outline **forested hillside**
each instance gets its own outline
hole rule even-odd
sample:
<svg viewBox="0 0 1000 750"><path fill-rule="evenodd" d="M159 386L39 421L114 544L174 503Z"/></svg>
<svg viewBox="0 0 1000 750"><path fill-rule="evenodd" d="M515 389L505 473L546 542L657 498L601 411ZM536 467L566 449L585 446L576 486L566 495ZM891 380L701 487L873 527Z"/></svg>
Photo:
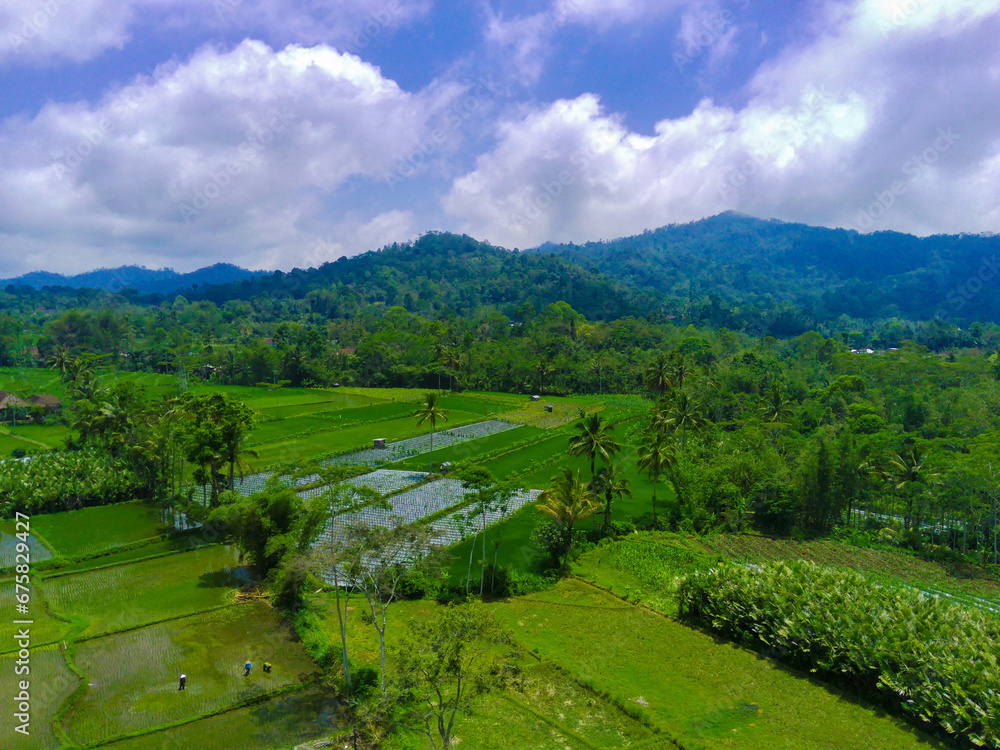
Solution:
<svg viewBox="0 0 1000 750"><path fill-rule="evenodd" d="M544 245L536 251L568 259L634 287L663 293L679 316L736 329L752 328L773 315L772 335L789 335L835 321L842 316L866 320L898 318L927 321L936 317L964 322L1000 320L1000 296L989 290L999 271L1000 237L993 235L941 235L923 238L888 231L869 234L758 219L730 212L689 224L672 225L632 237L580 245Z"/></svg>

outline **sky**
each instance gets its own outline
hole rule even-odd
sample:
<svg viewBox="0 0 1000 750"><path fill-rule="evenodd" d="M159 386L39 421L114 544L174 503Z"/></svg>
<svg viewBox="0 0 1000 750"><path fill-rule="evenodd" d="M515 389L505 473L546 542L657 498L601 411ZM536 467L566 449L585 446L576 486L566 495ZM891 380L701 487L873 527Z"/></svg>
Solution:
<svg viewBox="0 0 1000 750"><path fill-rule="evenodd" d="M892 230L918 234L1000 232L1000 0L153 0L3 0L0 10L0 279L35 270L69 273L128 264L188 271L221 261L256 269L307 268L437 230L459 232L508 248L610 239L734 210L750 215L868 232Z"/></svg>

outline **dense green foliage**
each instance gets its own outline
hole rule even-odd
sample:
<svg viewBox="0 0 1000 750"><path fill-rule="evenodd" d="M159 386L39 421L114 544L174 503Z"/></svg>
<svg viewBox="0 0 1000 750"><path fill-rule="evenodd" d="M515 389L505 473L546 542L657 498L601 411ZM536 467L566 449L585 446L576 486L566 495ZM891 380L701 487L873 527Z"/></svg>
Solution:
<svg viewBox="0 0 1000 750"><path fill-rule="evenodd" d="M11 517L16 510L27 514L56 512L89 505L100 505L121 502L132 499L141 489L141 483L124 460L114 458L96 449L65 453L48 453L25 460L0 462L0 518Z"/></svg>
<svg viewBox="0 0 1000 750"><path fill-rule="evenodd" d="M926 322L937 317L967 322L1000 320L1000 297L983 289L998 276L1000 237L989 235L934 236L923 238L887 231L863 234L853 231L761 220L730 212L697 222L665 227L636 236L581 245L544 245L541 250L599 271L634 288L663 294L670 312L686 320L779 336L797 335L812 328L835 323L841 318L884 322L881 336L890 336L892 318ZM887 340L874 336L874 342L884 345Z"/></svg>
<svg viewBox="0 0 1000 750"><path fill-rule="evenodd" d="M1000 633L996 618L914 591L871 584L863 575L823 568L808 562L780 562L750 567L728 563L688 575L678 590L682 614L737 639L764 649L797 666L819 671L857 690L886 692L909 714L978 745L1000 746L1000 676L995 645Z"/></svg>

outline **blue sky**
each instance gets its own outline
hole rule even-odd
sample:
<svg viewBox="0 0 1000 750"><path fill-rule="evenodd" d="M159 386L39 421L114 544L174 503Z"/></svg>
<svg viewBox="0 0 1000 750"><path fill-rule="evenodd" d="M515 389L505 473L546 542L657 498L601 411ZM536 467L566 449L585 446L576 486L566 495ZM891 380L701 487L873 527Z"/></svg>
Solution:
<svg viewBox="0 0 1000 750"><path fill-rule="evenodd" d="M609 238L734 210L762 217L872 231L891 229L919 234L997 231L1000 216L1000 0L467 0L5 0L0 10L0 279L38 269L67 273L128 263L188 270L222 260L256 268L308 267L436 230L459 231L509 248Z"/></svg>

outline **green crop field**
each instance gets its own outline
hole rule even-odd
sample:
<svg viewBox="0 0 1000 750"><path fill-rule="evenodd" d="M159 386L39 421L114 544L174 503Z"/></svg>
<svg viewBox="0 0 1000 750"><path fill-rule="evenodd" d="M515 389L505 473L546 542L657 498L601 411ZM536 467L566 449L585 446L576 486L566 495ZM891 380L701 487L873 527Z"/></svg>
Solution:
<svg viewBox="0 0 1000 750"><path fill-rule="evenodd" d="M478 463L481 456L500 450L519 442L544 435L544 432L532 427L522 426L514 429L442 448L435 448L433 457L434 463L451 462L455 464ZM421 455L392 464L389 468L393 469L427 471L429 456ZM503 475L495 475L498 479L503 480Z"/></svg>
<svg viewBox="0 0 1000 750"><path fill-rule="evenodd" d="M51 643L64 637L70 630L70 623L52 616L44 607L36 592L33 593L29 611L32 622L31 629L32 644L37 645ZM4 616L0 621L0 654L11 652L17 650L17 645L13 640L13 636L20 628L13 624L13 617ZM0 579L0 601L5 603L6 613L13 614L15 587L13 578Z"/></svg>
<svg viewBox="0 0 1000 750"><path fill-rule="evenodd" d="M430 426L417 427L415 418L410 416L308 435L256 446L259 457L250 461L256 468L305 461L325 455L355 449L371 447L374 438L383 438L393 441L430 433ZM438 425L438 430L478 421L480 417L474 414L456 411L451 413L449 421Z"/></svg>
<svg viewBox="0 0 1000 750"><path fill-rule="evenodd" d="M155 537L173 531L173 527L162 520L161 511L150 504L131 502L115 505L93 507L52 514L38 515L31 519L32 530L38 533L55 553L67 558L91 555L119 546Z"/></svg>
<svg viewBox="0 0 1000 750"><path fill-rule="evenodd" d="M103 745L108 750L156 750L209 747L213 750L245 750L249 748L280 748L309 741L335 730L332 720L336 714L337 704L329 692L318 688L306 688L256 704L215 715L169 729Z"/></svg>
<svg viewBox="0 0 1000 750"><path fill-rule="evenodd" d="M76 648L75 662L91 682L85 695L71 710L64 721L69 735L79 743L91 743L221 710L290 685L306 682L316 676L317 669L280 616L264 603L250 603L206 615L193 617L87 641ZM249 659L256 665L248 677L243 677L243 663ZM187 690L178 691L178 674L187 673ZM273 664L273 671L266 675L259 666L266 660Z"/></svg>
<svg viewBox="0 0 1000 750"><path fill-rule="evenodd" d="M868 549L828 540L819 540L803 542L745 534L741 535L716 535L691 542L710 553L745 562L762 562L774 560L810 560L825 566L855 570L881 581L905 584L926 590L945 592L960 600L974 598L1000 604L1000 578L994 570L976 565L922 560L904 550L892 549Z"/></svg>
<svg viewBox="0 0 1000 750"><path fill-rule="evenodd" d="M247 570L239 565L235 551L223 546L218 545L160 558L46 579L43 586L54 611L85 619L88 624L81 635L97 635L200 611L226 603L233 588L247 582Z"/></svg>
<svg viewBox="0 0 1000 750"><path fill-rule="evenodd" d="M32 650L30 657L30 675L15 675L15 655L0 656L0 690L5 697L4 716L0 724L0 747L21 750L50 750L61 745L52 729L52 722L59 707L73 691L79 682L77 677L70 671L61 652L57 647ZM27 679L30 683L30 723L28 736L14 731L19 722L14 719L14 699L20 691L18 682Z"/></svg>
<svg viewBox="0 0 1000 750"><path fill-rule="evenodd" d="M510 601L496 608L498 619L508 625L523 644L542 657L557 661L573 676L628 705L639 706L652 723L685 747L765 749L780 748L912 748L939 745L903 722L888 718L814 679L776 665L748 651L644 609L626 603L581 581L565 580L554 589Z"/></svg>

